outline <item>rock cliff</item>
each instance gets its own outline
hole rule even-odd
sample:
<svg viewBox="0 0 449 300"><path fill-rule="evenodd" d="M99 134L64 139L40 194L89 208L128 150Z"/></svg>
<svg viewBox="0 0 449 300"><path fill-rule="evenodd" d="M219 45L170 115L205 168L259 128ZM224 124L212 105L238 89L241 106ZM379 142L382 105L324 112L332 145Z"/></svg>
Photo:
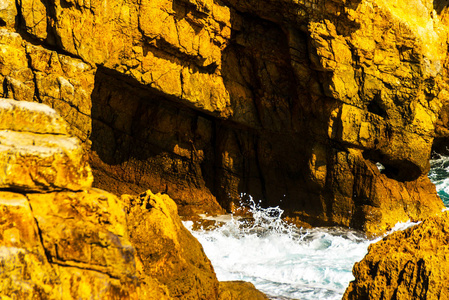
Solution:
<svg viewBox="0 0 449 300"><path fill-rule="evenodd" d="M78 0L3 0L0 9L0 95L19 100L30 100L50 104L69 122L71 132L82 140L96 175L94 185L117 194L138 192L148 189L169 194L177 202L181 215L203 212L215 213L235 208L243 192L263 201L264 205L281 205L292 218L315 225L342 225L362 229L371 234L379 234L399 221L424 218L440 210L443 206L427 176L436 122L444 123L445 117L440 113L447 97L447 22L445 1L414 0L409 2L376 0L253 0L249 1L221 0L84 1Z"/></svg>
<svg viewBox="0 0 449 300"><path fill-rule="evenodd" d="M86 161L81 142L67 133L68 125L54 110L45 105L31 102L23 102L0 98L0 299L216 299L225 299L218 293L251 293L264 297L261 293L240 283L223 283L220 287L213 269L200 244L183 226L177 212L176 204L166 195L154 194L149 191L138 196L124 196L120 199L105 191L91 187L93 179L90 167Z"/></svg>
<svg viewBox="0 0 449 300"><path fill-rule="evenodd" d="M347 289L343 299L449 299L449 289L447 285L449 273L447 258L449 254L448 240L449 226L449 214L446 212L440 216L430 218L418 225L401 232L393 233L379 242L370 246L368 253L362 261L355 264L353 271L356 281L352 281Z"/></svg>

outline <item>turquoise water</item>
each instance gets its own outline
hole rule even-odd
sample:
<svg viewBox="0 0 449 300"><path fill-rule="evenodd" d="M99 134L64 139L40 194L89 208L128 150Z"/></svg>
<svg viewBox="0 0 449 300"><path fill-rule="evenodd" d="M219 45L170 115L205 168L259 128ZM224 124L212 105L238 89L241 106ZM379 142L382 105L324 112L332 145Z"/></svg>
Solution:
<svg viewBox="0 0 449 300"><path fill-rule="evenodd" d="M428 175L430 179L436 186L438 194L443 201L446 207L449 207L449 157L437 154L433 154L432 160L430 161L431 167L430 171Z"/></svg>
<svg viewBox="0 0 449 300"><path fill-rule="evenodd" d="M272 299L286 300L290 299L313 300L321 299L336 300L341 298L349 282L353 279L352 270L354 263L361 260L367 252L367 248L370 244L379 240L368 240L359 232L342 228L326 228L300 229L285 223L281 220L282 211L279 207L261 208L253 203L252 210L254 221L250 223L246 220L235 218L231 216L223 216L219 219L226 224L214 230L192 230L193 222L183 222L200 242L212 263L220 281L233 280L243 280L252 282L257 288L265 293ZM449 157L434 155L431 161L431 169L428 177L435 183L438 193L443 200L446 206L449 206ZM393 231L402 230L417 223L399 223Z"/></svg>

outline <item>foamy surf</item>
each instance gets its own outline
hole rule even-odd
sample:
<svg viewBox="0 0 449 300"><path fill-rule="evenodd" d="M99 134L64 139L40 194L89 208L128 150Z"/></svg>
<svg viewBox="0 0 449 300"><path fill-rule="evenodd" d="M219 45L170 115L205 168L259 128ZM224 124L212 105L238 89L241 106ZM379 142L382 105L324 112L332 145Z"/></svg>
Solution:
<svg viewBox="0 0 449 300"><path fill-rule="evenodd" d="M341 299L348 284L353 279L352 270L354 263L361 260L365 255L370 244L381 239L369 240L360 232L343 228L325 228L301 229L286 223L280 218L283 212L279 207L263 208L253 203L251 211L254 220L250 221L230 215L221 216L216 219L224 224L214 230L192 230L193 222L187 220L184 224L200 242L213 265L219 281L240 280L252 282L257 288L265 293L272 299L297 299L306 300L327 299L332 300ZM397 224L390 232L403 230L418 223L406 222Z"/></svg>
<svg viewBox="0 0 449 300"><path fill-rule="evenodd" d="M220 227L213 230L202 230L192 231L195 237L200 241L212 263L220 281L233 280L243 280L252 282L259 289L269 295L271 299L340 299L348 283L353 279L352 272L352 267L355 261L362 259L370 242L358 232L339 228L300 229L284 222L281 218L282 211L279 207L269 208L262 208L254 205L251 210L254 220L250 222L228 216L228 220ZM187 228L192 229L193 222L184 222Z"/></svg>

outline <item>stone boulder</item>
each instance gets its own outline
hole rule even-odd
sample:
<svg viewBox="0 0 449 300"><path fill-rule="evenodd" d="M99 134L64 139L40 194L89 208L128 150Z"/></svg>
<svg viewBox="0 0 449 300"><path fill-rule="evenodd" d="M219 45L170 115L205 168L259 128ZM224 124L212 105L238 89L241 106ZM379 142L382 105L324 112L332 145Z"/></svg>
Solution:
<svg viewBox="0 0 449 300"><path fill-rule="evenodd" d="M153 200L140 206L133 207L127 216L124 203L111 194L96 188L77 192L64 192L22 194L9 192L0 192L0 259L2 263L0 275L0 296L25 299L218 299L218 283L213 269L200 244L183 226L176 212L176 204L166 196L153 195ZM154 205L153 211L149 210L149 205ZM146 216L150 219L139 219ZM136 210L143 210L140 214Z"/></svg>
<svg viewBox="0 0 449 300"><path fill-rule="evenodd" d="M447 284L449 277L449 265L448 261L449 251L449 213L445 212L439 216L430 218L415 226L403 231L393 233L377 243L370 245L368 253L362 261L355 264L353 271L355 278L349 285L342 299L399 299L449 299L449 288Z"/></svg>
<svg viewBox="0 0 449 300"><path fill-rule="evenodd" d="M79 139L69 136L67 124L54 110L43 104L5 99L0 99L0 163L1 167L0 180L2 190L0 194L0 257L1 263L0 296L21 299L75 299L82 298L107 299L125 298L130 299L141 299L140 294L149 294L150 291L162 299L171 299L159 283L149 281L147 286L141 285L136 276L135 249L130 242L123 205L117 197L104 191L91 188L92 175Z"/></svg>
<svg viewBox="0 0 449 300"><path fill-rule="evenodd" d="M219 300L241 300L245 299L258 300L268 300L268 297L264 294L257 290L253 284L248 282L240 281L226 281L220 282L219 289Z"/></svg>
<svg viewBox="0 0 449 300"><path fill-rule="evenodd" d="M134 249L127 238L126 224L122 222L125 213L118 207L117 197L106 193L90 191L92 192L64 192L44 194L35 193L26 195L8 192L1 192L1 258L2 264L0 295L20 299L74 299L81 298L110 299L121 297L132 299L140 299L137 291L138 283L134 275L135 271Z"/></svg>
<svg viewBox="0 0 449 300"><path fill-rule="evenodd" d="M145 277L149 274L166 286L171 296L178 299L218 299L218 282L212 266L199 243L183 225L177 213L176 204L166 195L156 194L148 191L137 197L121 196L127 204L127 220L131 243L136 247L136 256L141 263L144 271L140 276Z"/></svg>

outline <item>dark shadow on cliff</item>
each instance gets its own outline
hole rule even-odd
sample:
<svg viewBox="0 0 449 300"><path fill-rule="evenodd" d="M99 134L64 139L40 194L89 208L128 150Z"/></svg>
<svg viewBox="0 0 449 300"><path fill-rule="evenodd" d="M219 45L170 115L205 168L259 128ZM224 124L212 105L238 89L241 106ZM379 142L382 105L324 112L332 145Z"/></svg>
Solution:
<svg viewBox="0 0 449 300"><path fill-rule="evenodd" d="M241 12L231 9L232 38L223 53L221 69L200 67L198 61L188 59L177 52L161 50L165 45L153 44L144 48L157 56L204 74L220 72L231 100L232 116L227 120L196 109L186 101L165 95L123 74L100 67L97 72L96 83L92 98L92 133L93 165L96 170L108 175L96 176L96 185L120 193L129 191L136 193L149 188L156 192L166 192L182 207L205 207L217 199L221 206L230 211L239 200L249 196L262 201L263 206L280 206L304 220L315 225L332 225L349 217L354 206L370 206L370 196L354 195L354 184L368 176L377 176L372 168L379 160L386 168L386 175L393 180L405 181L416 175L413 165L406 165L401 161L389 160L375 152L369 152L329 136L329 124L332 114L344 105L329 95L329 87L332 83L332 73L311 58L319 56L308 31L306 18L303 24L289 25L257 16L249 11ZM338 36L349 36L360 27L342 14L335 20ZM374 100L367 104L366 111L385 118L387 113ZM353 53L353 63L356 68L359 63L357 56ZM363 221L357 221L351 224L361 228ZM360 0L347 4L356 8ZM414 174L403 173L402 169L412 170Z"/></svg>
<svg viewBox="0 0 449 300"><path fill-rule="evenodd" d="M215 184L210 183L211 189L215 191L221 205L230 210L235 202L239 202L242 193L245 199L250 195L257 201L261 200L263 206L275 206L285 201L282 206L290 206L289 199L294 199L298 202L291 206L304 209L304 204L299 199L306 199L310 193L305 171L307 159L308 146L304 143L303 126L304 115L298 98L307 96L298 94L297 83L292 67L287 35L279 25L247 13L238 13L233 10L230 17L233 27L231 42L223 52L223 63L222 72L225 85L230 94L233 111L232 120L247 127L245 129L220 126L216 134ZM227 155L230 159L222 159L223 155Z"/></svg>
<svg viewBox="0 0 449 300"><path fill-rule="evenodd" d="M448 6L449 5L449 1L447 0L434 0L433 2L434 10L438 13L436 14L441 14Z"/></svg>
<svg viewBox="0 0 449 300"><path fill-rule="evenodd" d="M328 123L332 110L338 107L338 103L326 97L322 83L332 74L316 71L310 59L312 49L307 32L303 31L307 26L307 19L303 24L281 25L273 21L275 14L260 17L248 10L244 13L231 10L232 36L231 42L223 52L223 62L222 73L226 87L230 94L233 111L233 120L248 127L244 130L221 126L216 136L215 182L207 184L216 194L221 205L229 210L239 201L242 195L250 195L263 206L277 206L301 216L302 220L318 225L332 224L316 217L331 214L333 201L332 186L328 186L332 180L330 172L323 171L326 167L331 169L334 162L333 157L343 146L330 142L327 137ZM338 22L338 30L345 34L350 34L359 28L357 24ZM240 2L224 1L233 6L239 6ZM224 153L231 158L226 160L222 159Z"/></svg>
<svg viewBox="0 0 449 300"><path fill-rule="evenodd" d="M432 153L435 153L441 155L445 155L445 156L449 155L449 137L447 136L439 136L434 139L434 140L432 148Z"/></svg>
<svg viewBox="0 0 449 300"><path fill-rule="evenodd" d="M136 80L117 72L100 67L96 73L95 86L92 96L92 162L96 182L93 184L117 194L130 193L136 194L150 188L153 192L166 192L181 205L192 202L216 212L218 208L214 203L214 198L204 185L202 169L211 164L208 154L211 153L209 139L213 125L210 117L179 104L154 89L143 86Z"/></svg>

